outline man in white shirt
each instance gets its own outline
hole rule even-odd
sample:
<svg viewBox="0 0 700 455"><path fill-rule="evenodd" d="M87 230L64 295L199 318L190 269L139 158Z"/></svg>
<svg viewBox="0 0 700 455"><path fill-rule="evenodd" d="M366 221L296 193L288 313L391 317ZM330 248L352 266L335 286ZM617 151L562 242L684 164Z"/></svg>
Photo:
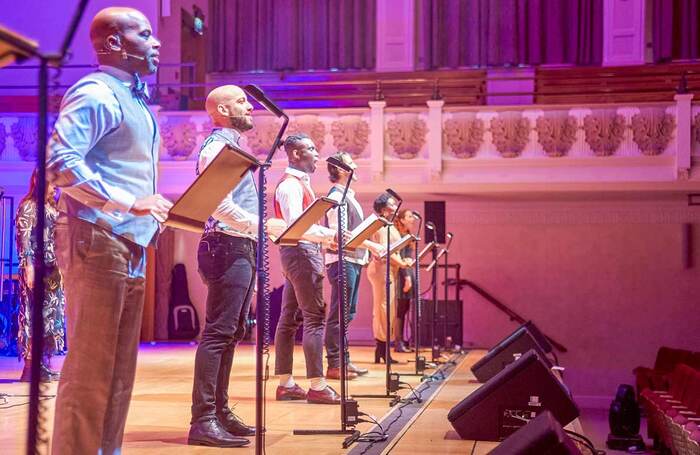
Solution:
<svg viewBox="0 0 700 455"><path fill-rule="evenodd" d="M275 374L279 375L280 383L276 392L276 399L281 401L306 399L308 403L331 404L340 404L340 397L326 382L323 372L323 338L325 323L325 303L323 297L324 268L321 243L329 244L336 239L336 231L315 223L309 228L297 246L281 246L280 255L285 281L280 318L275 335ZM315 172L318 153L312 140L305 134L291 135L283 142L289 164L275 192L274 199L275 215L291 225L313 201L315 196L310 184L309 174ZM292 375L293 364L294 336L301 322L296 316L299 310L303 318L303 347L310 387L308 393L296 384Z"/></svg>
<svg viewBox="0 0 700 455"><path fill-rule="evenodd" d="M257 233L259 221L258 210L258 195L252 171L248 170L241 181L219 204L207 223L199 244L197 256L199 271L207 287L206 321L195 359L191 426L188 438L188 444L221 447L243 447L251 442L243 436L253 436L255 429L244 424L231 410L228 403L228 389L235 347L245 334L247 317L254 289ZM203 143L199 155L197 173L203 171L226 146L236 149L242 133L253 128L252 107L242 89L232 84L215 88L209 94L204 105L215 128Z"/></svg>

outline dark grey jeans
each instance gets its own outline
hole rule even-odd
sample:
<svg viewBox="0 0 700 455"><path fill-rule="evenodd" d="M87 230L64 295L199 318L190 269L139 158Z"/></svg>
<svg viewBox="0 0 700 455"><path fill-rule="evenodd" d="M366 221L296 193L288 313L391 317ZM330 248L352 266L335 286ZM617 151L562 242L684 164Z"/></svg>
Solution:
<svg viewBox="0 0 700 455"><path fill-rule="evenodd" d="M326 354L329 368L340 368L340 349L339 345L340 337L340 321L338 312L342 295L338 287L339 263L336 261L327 266L328 277L331 285L331 301L327 319L327 325L325 335ZM359 295L360 275L362 266L358 264L347 262L345 265L345 276L347 292L347 319L348 324L353 320L356 314ZM348 328L346 324L345 330L346 345L347 347L347 332Z"/></svg>
<svg viewBox="0 0 700 455"><path fill-rule="evenodd" d="M296 314L299 309L303 319L303 349L306 362L307 378L323 377L323 340L325 321L325 304L323 298L323 289L324 267L320 245L303 243L293 247L281 247L280 252L282 268L285 278L280 319L275 334L275 374L292 374L293 364L294 336L302 321L297 319Z"/></svg>
<svg viewBox="0 0 700 455"><path fill-rule="evenodd" d="M211 233L203 235L198 248L198 261L199 271L208 289L206 305L206 322L195 357L194 378L192 398L192 422L203 421L228 412L228 387L235 347L245 335L245 320L249 311L254 287L256 247L255 242L249 239L235 237L220 233Z"/></svg>
<svg viewBox="0 0 700 455"><path fill-rule="evenodd" d="M57 260L64 279L69 350L62 369L56 403L52 450L52 454L97 454L99 449L103 455L119 453L134 382L145 290L145 278L133 276L133 271L138 269L145 255L144 248L95 225L78 219L61 216L56 227Z"/></svg>

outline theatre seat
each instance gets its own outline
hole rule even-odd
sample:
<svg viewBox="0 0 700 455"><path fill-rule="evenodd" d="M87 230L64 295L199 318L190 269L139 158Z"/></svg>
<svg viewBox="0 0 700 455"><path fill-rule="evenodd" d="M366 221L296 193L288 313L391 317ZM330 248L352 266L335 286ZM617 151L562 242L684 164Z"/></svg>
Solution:
<svg viewBox="0 0 700 455"><path fill-rule="evenodd" d="M700 370L700 365L694 365L696 362L700 363L700 353L695 353L691 351L662 346L657 353L653 368L639 366L633 369L633 373L635 376L638 398L641 399L641 394L644 389L658 390L667 390L669 385L667 377L674 369L677 364L681 363L685 363Z"/></svg>

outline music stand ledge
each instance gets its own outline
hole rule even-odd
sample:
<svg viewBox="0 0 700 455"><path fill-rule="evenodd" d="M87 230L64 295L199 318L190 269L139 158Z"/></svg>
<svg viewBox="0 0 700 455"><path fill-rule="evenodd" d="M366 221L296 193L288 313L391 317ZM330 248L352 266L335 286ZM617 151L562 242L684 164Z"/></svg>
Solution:
<svg viewBox="0 0 700 455"><path fill-rule="evenodd" d="M169 212L168 218L165 222L166 226L198 233L202 232L208 219L228 193L238 185L248 170L255 170L261 165L256 158L239 148L224 144L214 159L200 174L175 203Z"/></svg>

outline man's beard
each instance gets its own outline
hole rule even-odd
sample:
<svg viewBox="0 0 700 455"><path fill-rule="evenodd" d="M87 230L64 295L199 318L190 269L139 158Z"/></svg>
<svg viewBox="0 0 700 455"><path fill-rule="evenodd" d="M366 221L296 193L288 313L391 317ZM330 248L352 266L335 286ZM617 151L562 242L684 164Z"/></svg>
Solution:
<svg viewBox="0 0 700 455"><path fill-rule="evenodd" d="M249 122L248 117L237 116L229 117L229 122L231 127L241 132L247 131L253 128L252 122Z"/></svg>

